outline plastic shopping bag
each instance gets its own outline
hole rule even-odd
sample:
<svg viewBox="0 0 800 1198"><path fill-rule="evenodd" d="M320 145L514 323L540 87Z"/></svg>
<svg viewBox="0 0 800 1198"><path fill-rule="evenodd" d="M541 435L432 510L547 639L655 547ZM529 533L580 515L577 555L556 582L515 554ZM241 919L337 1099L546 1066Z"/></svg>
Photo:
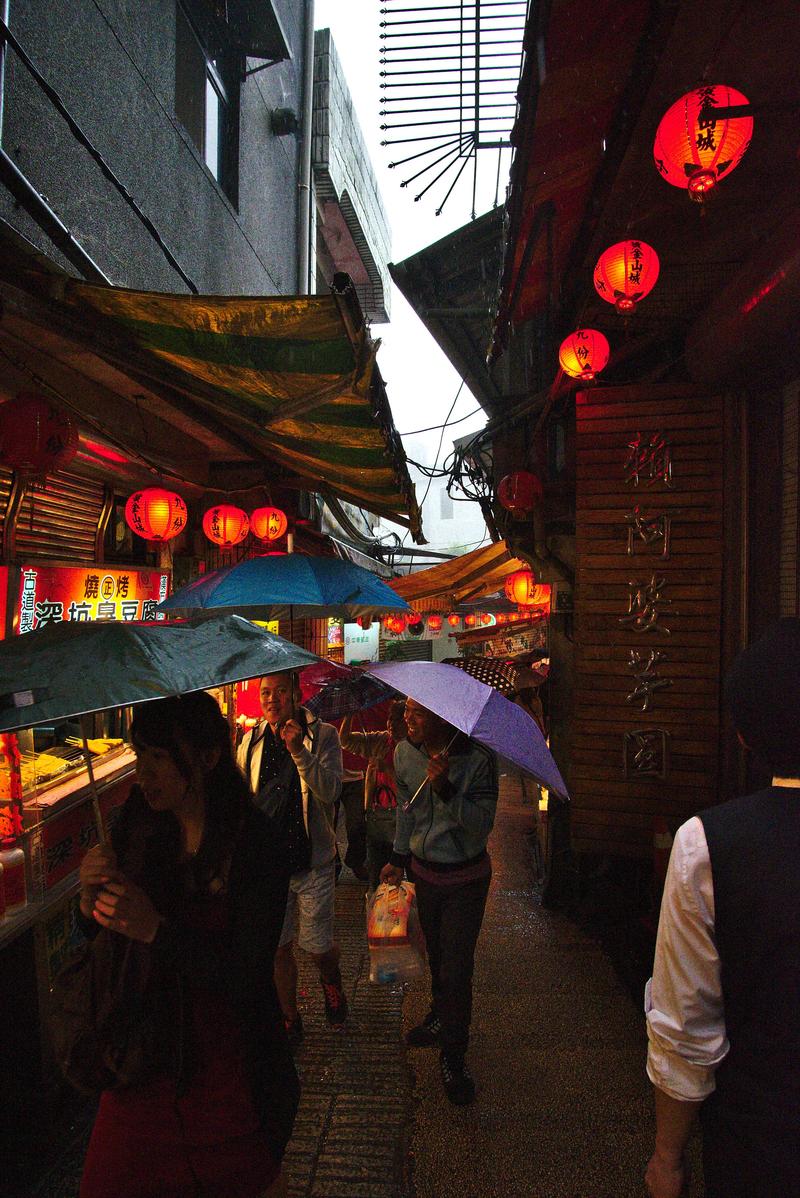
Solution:
<svg viewBox="0 0 800 1198"><path fill-rule="evenodd" d="M370 981L385 984L411 980L422 975L424 971L424 942L417 914L414 883L404 882L395 887L384 883L378 886L373 895L367 897L367 934L370 956Z"/></svg>

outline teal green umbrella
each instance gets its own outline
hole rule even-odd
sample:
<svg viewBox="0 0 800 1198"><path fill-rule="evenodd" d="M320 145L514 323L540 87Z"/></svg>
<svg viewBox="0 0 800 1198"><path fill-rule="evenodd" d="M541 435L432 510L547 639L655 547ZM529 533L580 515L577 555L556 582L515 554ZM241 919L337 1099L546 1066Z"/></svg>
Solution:
<svg viewBox="0 0 800 1198"><path fill-rule="evenodd" d="M159 622L138 623L113 621L61 622L0 642L0 731L14 730L150 700L209 688L291 669L300 669L320 660L317 656L234 615L224 615L196 625Z"/></svg>

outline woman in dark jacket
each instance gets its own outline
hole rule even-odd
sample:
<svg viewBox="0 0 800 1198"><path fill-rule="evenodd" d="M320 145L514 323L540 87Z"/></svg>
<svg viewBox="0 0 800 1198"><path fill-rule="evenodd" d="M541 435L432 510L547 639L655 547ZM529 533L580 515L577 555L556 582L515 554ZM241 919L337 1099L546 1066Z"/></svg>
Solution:
<svg viewBox="0 0 800 1198"><path fill-rule="evenodd" d="M84 1167L80 1198L195 1198L259 1198L280 1188L280 1163L296 1114L299 1087L273 982L273 962L285 911L288 877L275 852L264 816L252 806L247 785L233 761L228 727L214 699L200 692L143 704L136 710L131 737L137 753L137 782L114 828L113 847L95 846L82 861L80 906L89 934L100 926L136 942L145 959L144 1007L154 1022L158 1049L150 1074L127 1088L103 1092Z"/></svg>

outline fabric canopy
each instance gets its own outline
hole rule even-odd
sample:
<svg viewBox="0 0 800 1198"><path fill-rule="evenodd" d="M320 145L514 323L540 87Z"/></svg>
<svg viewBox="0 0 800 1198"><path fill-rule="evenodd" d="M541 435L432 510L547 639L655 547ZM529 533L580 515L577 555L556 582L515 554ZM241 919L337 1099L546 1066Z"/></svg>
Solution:
<svg viewBox="0 0 800 1198"><path fill-rule="evenodd" d="M166 384L225 421L273 461L314 490L324 492L326 487L338 496L409 528L417 542L422 542L419 508L375 357L379 343L371 341L348 276L337 276L337 288L329 295L287 297L199 296L142 292L69 281L64 298L88 321L101 322L128 347L122 365L149 379Z"/></svg>
<svg viewBox="0 0 800 1198"><path fill-rule="evenodd" d="M514 571L528 568L526 563L512 556L507 547L505 541L501 540L443 563L392 581L392 589L409 603L414 610L421 613L447 609L459 603L491 594L502 588L506 576Z"/></svg>

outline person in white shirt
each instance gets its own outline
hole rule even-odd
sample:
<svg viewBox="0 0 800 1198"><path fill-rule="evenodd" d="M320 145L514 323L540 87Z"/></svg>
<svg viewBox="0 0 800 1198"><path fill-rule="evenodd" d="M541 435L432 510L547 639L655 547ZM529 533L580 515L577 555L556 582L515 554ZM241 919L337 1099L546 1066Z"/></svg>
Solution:
<svg viewBox="0 0 800 1198"><path fill-rule="evenodd" d="M291 873L286 915L275 960L275 981L291 1044L297 1045L303 1037L303 1025L297 1006L297 969L293 949L294 939L311 956L319 969L327 1021L333 1026L341 1026L347 1018L348 1006L339 968L339 948L334 938L335 842L335 807L342 785L342 756L338 731L331 725L319 720L300 704L299 678L294 670L265 676L260 682L260 700L264 718L244 736L236 758L252 789L256 804L269 816Z"/></svg>
<svg viewBox="0 0 800 1198"><path fill-rule="evenodd" d="M737 658L728 681L728 694L739 739L770 767L773 784L763 790L707 810L685 823L676 834L664 889L653 971L645 996L648 1041L647 1073L655 1088L656 1138L644 1180L651 1198L679 1198L687 1186L685 1150L698 1111L703 1129L704 1178L707 1198L785 1198L800 1194L800 799L800 619L780 620Z"/></svg>

